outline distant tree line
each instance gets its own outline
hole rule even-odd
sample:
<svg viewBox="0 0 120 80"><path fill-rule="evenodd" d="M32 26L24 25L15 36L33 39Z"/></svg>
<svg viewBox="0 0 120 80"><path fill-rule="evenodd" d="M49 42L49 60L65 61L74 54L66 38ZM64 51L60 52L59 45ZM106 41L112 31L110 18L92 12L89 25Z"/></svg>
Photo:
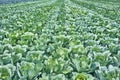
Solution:
<svg viewBox="0 0 120 80"><path fill-rule="evenodd" d="M36 0L0 0L0 4L8 4L21 2L34 1L38 1Z"/></svg>
<svg viewBox="0 0 120 80"><path fill-rule="evenodd" d="M90 1L98 1L109 2L120 2L120 0L87 0Z"/></svg>

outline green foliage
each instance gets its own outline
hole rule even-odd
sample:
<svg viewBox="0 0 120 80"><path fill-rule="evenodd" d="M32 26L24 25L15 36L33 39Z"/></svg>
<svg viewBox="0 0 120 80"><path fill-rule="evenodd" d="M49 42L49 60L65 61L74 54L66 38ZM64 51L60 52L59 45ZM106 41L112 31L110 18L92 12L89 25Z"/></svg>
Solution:
<svg viewBox="0 0 120 80"><path fill-rule="evenodd" d="M5 66L0 66L0 79L5 80L9 80L11 76L11 72L9 68Z"/></svg>
<svg viewBox="0 0 120 80"><path fill-rule="evenodd" d="M120 3L113 2L112 0L37 0L39 1L21 3L0 5L0 80L119 80L120 76L120 20L119 18L120 14L119 9Z"/></svg>

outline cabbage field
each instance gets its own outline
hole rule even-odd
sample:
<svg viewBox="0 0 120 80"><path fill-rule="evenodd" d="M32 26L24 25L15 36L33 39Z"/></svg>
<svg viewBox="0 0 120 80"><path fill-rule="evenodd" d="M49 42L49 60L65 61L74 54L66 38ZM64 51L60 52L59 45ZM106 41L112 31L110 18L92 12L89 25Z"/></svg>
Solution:
<svg viewBox="0 0 120 80"><path fill-rule="evenodd" d="M25 0L28 2L21 2L14 4L0 4L0 80L120 80L120 0L36 0L32 1ZM3 1L5 0L0 0Z"/></svg>

